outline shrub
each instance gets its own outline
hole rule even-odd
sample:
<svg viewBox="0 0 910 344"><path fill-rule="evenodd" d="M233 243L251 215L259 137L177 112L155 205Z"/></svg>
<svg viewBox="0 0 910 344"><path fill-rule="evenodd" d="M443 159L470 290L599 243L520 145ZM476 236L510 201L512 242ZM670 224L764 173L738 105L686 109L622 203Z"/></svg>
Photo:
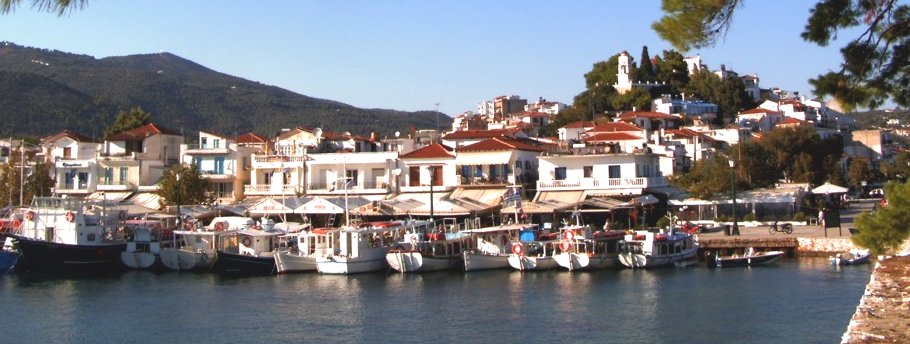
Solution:
<svg viewBox="0 0 910 344"><path fill-rule="evenodd" d="M796 212L793 217L793 220L798 222L802 222L806 220L806 216L803 212L799 211L801 212Z"/></svg>
<svg viewBox="0 0 910 344"><path fill-rule="evenodd" d="M743 216L743 221L755 221L756 217L757 216L753 213L748 213Z"/></svg>

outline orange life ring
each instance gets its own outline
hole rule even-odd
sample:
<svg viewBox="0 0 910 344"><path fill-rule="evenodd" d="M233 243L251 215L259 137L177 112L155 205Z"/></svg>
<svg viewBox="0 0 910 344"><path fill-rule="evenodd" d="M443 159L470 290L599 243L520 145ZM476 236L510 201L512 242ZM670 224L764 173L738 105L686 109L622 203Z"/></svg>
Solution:
<svg viewBox="0 0 910 344"><path fill-rule="evenodd" d="M75 215L72 211L68 211L65 216L67 221L72 223L73 221L74 223Z"/></svg>
<svg viewBox="0 0 910 344"><path fill-rule="evenodd" d="M519 243L513 243L512 247L511 248L511 252L516 255L521 255L523 251L523 248L521 244Z"/></svg>
<svg viewBox="0 0 910 344"><path fill-rule="evenodd" d="M14 219L12 222L12 229L19 229L19 228L21 225L21 221L17 220L19 219Z"/></svg>
<svg viewBox="0 0 910 344"><path fill-rule="evenodd" d="M35 212L33 211L27 211L24 216L25 219L31 221L33 221L35 218Z"/></svg>
<svg viewBox="0 0 910 344"><path fill-rule="evenodd" d="M247 247L251 247L252 243L252 241L250 237L244 237L242 240L242 244Z"/></svg>
<svg viewBox="0 0 910 344"><path fill-rule="evenodd" d="M575 234L573 230L565 230L563 234L563 238L566 240L574 240L575 236Z"/></svg>
<svg viewBox="0 0 910 344"><path fill-rule="evenodd" d="M560 242L559 247L563 252L567 252L570 250L571 246L569 242L570 241L564 240Z"/></svg>
<svg viewBox="0 0 910 344"><path fill-rule="evenodd" d="M223 222L216 222L214 226L215 230L218 231L223 231L225 226Z"/></svg>

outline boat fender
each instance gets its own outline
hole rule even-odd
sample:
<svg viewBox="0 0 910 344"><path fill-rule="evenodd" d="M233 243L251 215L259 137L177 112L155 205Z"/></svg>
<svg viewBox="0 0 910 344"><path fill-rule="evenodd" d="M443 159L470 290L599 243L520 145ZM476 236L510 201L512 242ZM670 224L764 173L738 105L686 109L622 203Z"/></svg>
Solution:
<svg viewBox="0 0 910 344"><path fill-rule="evenodd" d="M563 238L566 240L573 240L575 236L575 234L573 230L566 230L563 234Z"/></svg>
<svg viewBox="0 0 910 344"><path fill-rule="evenodd" d="M252 243L252 241L250 237L244 237L242 240L243 245L247 247L251 247Z"/></svg>
<svg viewBox="0 0 910 344"><path fill-rule="evenodd" d="M559 247L563 252L567 252L570 250L571 246L569 242L570 241L564 240L560 242Z"/></svg>
<svg viewBox="0 0 910 344"><path fill-rule="evenodd" d="M71 223L73 222L75 218L75 214L71 211L68 211L65 216L66 220Z"/></svg>
<svg viewBox="0 0 910 344"><path fill-rule="evenodd" d="M21 227L21 222L17 219L16 219L12 221L12 229L19 229L20 225Z"/></svg>
<svg viewBox="0 0 910 344"><path fill-rule="evenodd" d="M514 243L511 248L512 253L516 255L521 255L523 251L523 248L521 244L519 243Z"/></svg>
<svg viewBox="0 0 910 344"><path fill-rule="evenodd" d="M29 221L33 221L35 218L35 212L33 211L27 211L24 216L25 219Z"/></svg>
<svg viewBox="0 0 910 344"><path fill-rule="evenodd" d="M223 231L224 229L224 223L222 222L216 222L214 227L216 231Z"/></svg>

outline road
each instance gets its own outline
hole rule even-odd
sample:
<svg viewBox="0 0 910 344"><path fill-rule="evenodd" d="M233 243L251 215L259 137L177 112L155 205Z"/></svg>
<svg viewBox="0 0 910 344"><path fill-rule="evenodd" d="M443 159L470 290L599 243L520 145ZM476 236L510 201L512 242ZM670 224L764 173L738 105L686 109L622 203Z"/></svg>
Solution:
<svg viewBox="0 0 910 344"><path fill-rule="evenodd" d="M861 213L871 211L879 201L878 199L853 200L848 208L841 210L840 214L841 224L840 229L836 228L828 228L826 232L821 226L800 224L794 226L794 230L792 234L779 233L769 234L769 225L763 225L750 222L741 222L739 225L741 236L748 237L789 236L800 237L836 237L851 238L849 228L856 227L855 220ZM724 231L710 233L703 233L699 236L725 236Z"/></svg>

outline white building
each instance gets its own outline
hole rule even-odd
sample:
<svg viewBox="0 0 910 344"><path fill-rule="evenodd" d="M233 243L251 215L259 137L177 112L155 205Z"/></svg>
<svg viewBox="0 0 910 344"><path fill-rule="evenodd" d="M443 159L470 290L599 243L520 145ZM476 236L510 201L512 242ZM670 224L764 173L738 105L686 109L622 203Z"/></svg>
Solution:
<svg viewBox="0 0 910 344"><path fill-rule="evenodd" d="M101 148L101 142L67 130L61 132L43 139L41 144L48 162L53 163L55 183L54 192L59 195L65 195L80 198L88 195L95 191L98 181L98 167L96 161L96 154ZM100 182L107 184L114 184L113 175L107 175Z"/></svg>

